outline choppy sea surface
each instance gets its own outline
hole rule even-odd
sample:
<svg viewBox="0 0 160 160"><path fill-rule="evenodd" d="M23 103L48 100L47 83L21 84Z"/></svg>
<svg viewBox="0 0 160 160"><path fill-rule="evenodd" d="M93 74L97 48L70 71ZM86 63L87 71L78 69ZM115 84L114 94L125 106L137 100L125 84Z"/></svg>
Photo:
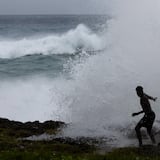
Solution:
<svg viewBox="0 0 160 160"><path fill-rule="evenodd" d="M79 54L83 50L93 51L95 50L102 49L101 46L97 46L96 42L94 42L94 37L96 41L98 38L97 34L101 31L101 29L106 22L107 16L67 16L63 15L59 16L45 15L47 16L0 16L0 79L5 79L20 78L39 75L43 75L45 77L56 77L63 72L64 68L64 64L66 64L69 58L73 58L74 56Z"/></svg>

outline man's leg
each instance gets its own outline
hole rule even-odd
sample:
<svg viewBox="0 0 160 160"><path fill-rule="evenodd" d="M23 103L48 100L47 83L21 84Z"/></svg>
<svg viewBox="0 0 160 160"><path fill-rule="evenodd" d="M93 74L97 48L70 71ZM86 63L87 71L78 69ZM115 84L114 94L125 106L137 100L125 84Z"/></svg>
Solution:
<svg viewBox="0 0 160 160"><path fill-rule="evenodd" d="M146 125L148 134L149 135L152 142L154 145L156 143L155 138L152 131L152 127L155 119L155 113L154 112L148 116L147 121L147 127Z"/></svg>
<svg viewBox="0 0 160 160"><path fill-rule="evenodd" d="M142 124L141 126L141 121L140 121L135 128L136 134L139 142L139 146L142 146L142 138L140 128L141 130Z"/></svg>
<svg viewBox="0 0 160 160"><path fill-rule="evenodd" d="M152 131L152 126L148 127L147 128L148 135L149 135L152 142L154 145L156 142L156 141Z"/></svg>

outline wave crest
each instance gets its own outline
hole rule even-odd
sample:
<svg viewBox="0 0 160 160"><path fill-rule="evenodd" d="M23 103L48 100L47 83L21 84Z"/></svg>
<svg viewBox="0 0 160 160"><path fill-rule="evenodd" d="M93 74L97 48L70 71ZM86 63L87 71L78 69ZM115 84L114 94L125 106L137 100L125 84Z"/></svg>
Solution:
<svg viewBox="0 0 160 160"><path fill-rule="evenodd" d="M48 36L36 38L31 37L31 38L16 40L1 40L0 43L0 58L14 58L24 56L26 55L41 54L47 55L52 54L73 54L78 50L76 49L80 48L84 50L100 50L104 47L104 43L103 38L99 35L93 32L86 26L82 24L80 24L74 29L70 30L67 32L61 35L57 34L55 34Z"/></svg>

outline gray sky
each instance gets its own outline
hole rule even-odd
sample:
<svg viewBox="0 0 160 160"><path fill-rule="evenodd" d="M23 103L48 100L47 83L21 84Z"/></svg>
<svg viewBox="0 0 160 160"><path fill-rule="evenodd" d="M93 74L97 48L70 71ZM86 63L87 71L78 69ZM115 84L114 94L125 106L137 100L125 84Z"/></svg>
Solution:
<svg viewBox="0 0 160 160"><path fill-rule="evenodd" d="M0 14L105 14L107 11L108 6L107 1L109 0L0 0Z"/></svg>

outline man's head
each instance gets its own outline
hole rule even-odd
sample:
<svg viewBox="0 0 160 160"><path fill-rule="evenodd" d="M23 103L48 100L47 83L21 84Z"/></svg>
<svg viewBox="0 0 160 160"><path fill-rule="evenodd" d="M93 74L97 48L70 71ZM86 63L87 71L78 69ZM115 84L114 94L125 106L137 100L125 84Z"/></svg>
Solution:
<svg viewBox="0 0 160 160"><path fill-rule="evenodd" d="M137 86L136 89L137 95L140 97L142 97L144 93L143 92L143 87L141 86Z"/></svg>

